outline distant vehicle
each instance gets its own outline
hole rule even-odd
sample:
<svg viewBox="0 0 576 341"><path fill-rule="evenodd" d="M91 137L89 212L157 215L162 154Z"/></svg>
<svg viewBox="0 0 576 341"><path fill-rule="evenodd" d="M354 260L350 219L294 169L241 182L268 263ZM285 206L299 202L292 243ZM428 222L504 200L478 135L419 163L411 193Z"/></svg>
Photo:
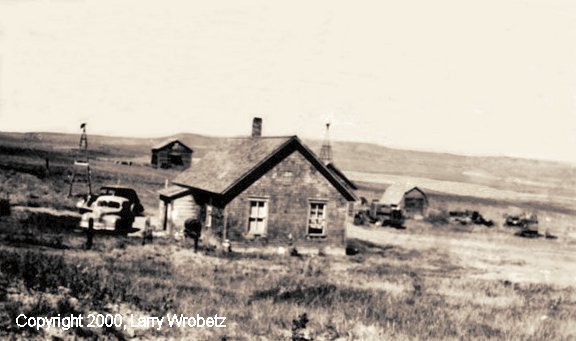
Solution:
<svg viewBox="0 0 576 341"><path fill-rule="evenodd" d="M507 226L516 227L520 227L524 229L533 230L537 230L538 221L537 214L532 214L526 213L522 215L506 215L506 219L505 224Z"/></svg>
<svg viewBox="0 0 576 341"><path fill-rule="evenodd" d="M505 215L505 225L511 227L516 227L521 229L514 234L514 235L529 238L536 238L544 236L538 232L538 219L536 214L532 213L525 213L521 215ZM546 238L553 239L554 236L548 237L548 232Z"/></svg>
<svg viewBox="0 0 576 341"><path fill-rule="evenodd" d="M507 215L505 224L508 226L512 226L519 227L522 225L520 216L508 216Z"/></svg>
<svg viewBox="0 0 576 341"><path fill-rule="evenodd" d="M120 232L129 230L134 222L135 218L135 215L131 208L131 202L126 198L118 196L108 195L102 195L97 197L82 215L79 227L88 228L91 222L92 222L94 229L103 230L112 230Z"/></svg>
<svg viewBox="0 0 576 341"><path fill-rule="evenodd" d="M466 210L464 211L450 211L449 214L451 222L458 223L462 225L467 225L471 224L482 225L489 227L492 227L495 223L491 220L487 220L477 211Z"/></svg>
<svg viewBox="0 0 576 341"><path fill-rule="evenodd" d="M373 202L368 213L371 221L374 222L381 222L383 226L391 226L397 228L402 228L405 221L405 217L401 209L397 207L388 205L382 205L377 202Z"/></svg>
<svg viewBox="0 0 576 341"><path fill-rule="evenodd" d="M518 231L514 234L517 236L528 238L537 238L543 236L536 230L524 228L523 228Z"/></svg>
<svg viewBox="0 0 576 341"><path fill-rule="evenodd" d="M112 186L103 186L100 190L100 194L96 195L90 195L84 200L80 201L77 205L81 213L89 212L92 205L100 196L112 196L121 197L127 199L130 203L130 209L132 213L136 216L144 216L144 208L140 201L139 197L134 189L126 187Z"/></svg>

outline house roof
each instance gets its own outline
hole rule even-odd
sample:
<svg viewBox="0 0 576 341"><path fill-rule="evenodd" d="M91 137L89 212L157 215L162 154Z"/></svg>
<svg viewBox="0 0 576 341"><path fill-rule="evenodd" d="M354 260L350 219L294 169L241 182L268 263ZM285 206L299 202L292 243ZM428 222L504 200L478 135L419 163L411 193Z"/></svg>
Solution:
<svg viewBox="0 0 576 341"><path fill-rule="evenodd" d="M355 183L353 182L348 178L331 162L326 165L326 166L330 171L350 188L354 190L358 189Z"/></svg>
<svg viewBox="0 0 576 341"><path fill-rule="evenodd" d="M425 195L424 192L417 187L413 185L404 183L397 183L389 186L384 193L379 201L380 204L387 205L399 205L401 202L405 194L412 191L412 190L416 190L420 192Z"/></svg>
<svg viewBox="0 0 576 341"><path fill-rule="evenodd" d="M170 140L165 140L158 144L152 147L152 150L157 150L162 149L170 145L175 143L179 143L181 145L186 149L190 151L194 151L193 150L177 139L168 139Z"/></svg>
<svg viewBox="0 0 576 341"><path fill-rule="evenodd" d="M282 160L296 150L300 152L349 200L356 200L355 194L340 181L318 158L309 148L305 146L297 136L284 136L282 137L229 138L222 141L210 152L191 168L183 172L173 180L174 184L193 188L217 194L233 196L237 195Z"/></svg>

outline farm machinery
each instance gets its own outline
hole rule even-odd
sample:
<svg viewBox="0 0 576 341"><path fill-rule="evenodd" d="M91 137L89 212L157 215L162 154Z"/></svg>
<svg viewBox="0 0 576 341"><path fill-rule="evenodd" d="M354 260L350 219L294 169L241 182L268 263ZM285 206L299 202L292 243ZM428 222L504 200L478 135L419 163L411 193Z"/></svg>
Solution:
<svg viewBox="0 0 576 341"><path fill-rule="evenodd" d="M505 225L509 227L517 227L521 229L515 235L531 238L535 238L541 236L538 232L538 219L536 214L532 213L524 213L520 215L505 215Z"/></svg>
<svg viewBox="0 0 576 341"><path fill-rule="evenodd" d="M536 214L532 213L526 213L519 215L505 215L506 220L505 223L506 226L514 227L529 228L535 225L538 225L538 219Z"/></svg>
<svg viewBox="0 0 576 341"><path fill-rule="evenodd" d="M373 201L368 212L369 220L373 223L379 223L383 226L390 226L398 228L402 228L405 220L405 217L402 210L399 207L391 205L383 205Z"/></svg>
<svg viewBox="0 0 576 341"><path fill-rule="evenodd" d="M464 211L450 211L449 214L450 218L449 218L451 222L458 223L462 225L476 224L477 225L483 225L487 227L492 227L495 223L491 220L487 220L477 211L466 210Z"/></svg>

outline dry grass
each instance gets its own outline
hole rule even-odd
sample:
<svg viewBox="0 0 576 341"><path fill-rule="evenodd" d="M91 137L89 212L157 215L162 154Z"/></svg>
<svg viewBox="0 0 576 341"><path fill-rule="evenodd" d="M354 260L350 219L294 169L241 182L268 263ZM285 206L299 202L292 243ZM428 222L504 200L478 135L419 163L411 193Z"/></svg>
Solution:
<svg viewBox="0 0 576 341"><path fill-rule="evenodd" d="M83 236L68 232L64 218L21 217L2 220L2 230L12 235L19 230L30 233L39 240L59 236L66 251L44 245L40 250L25 242L0 246L1 279L7 291L1 303L5 322L1 327L4 336L104 336L115 338L138 336L147 338L164 337L210 339L288 339L295 335L317 339L468 339L472 338L525 339L558 339L576 336L573 322L576 318L576 293L573 286L560 287L553 284L517 282L493 278L475 278L478 269L468 265L458 252L438 244L434 247L416 248L354 242L361 253L355 256L316 256L294 257L268 254L262 255L211 253L194 253L186 244L157 239L153 245L141 246L139 238L121 238L104 235L97 236L94 251L83 250ZM15 313L22 311L29 314L50 315L67 312L86 313L91 311L156 316L176 313L227 316L227 329L164 328L158 331L152 329L120 330L75 329L66 334L50 332L35 334L29 330L17 330L12 323ZM303 324L303 313L309 321Z"/></svg>
<svg viewBox="0 0 576 341"><path fill-rule="evenodd" d="M34 150L26 152L19 149L17 154L3 154L6 150L0 149L0 192L10 192L11 205L30 207L48 207L63 210L75 210L76 197L68 198L68 192L69 188L68 177L72 169L73 152L53 151L47 154L51 157L49 173L46 171L43 151ZM157 213L158 201L157 191L164 186L166 179L171 179L178 173L168 170L156 169L141 164L130 166L118 165L107 159L94 157L91 161L93 192L97 192L102 185L117 185L131 187L136 190L148 214L153 215ZM76 183L72 194L85 194L89 190L85 183Z"/></svg>

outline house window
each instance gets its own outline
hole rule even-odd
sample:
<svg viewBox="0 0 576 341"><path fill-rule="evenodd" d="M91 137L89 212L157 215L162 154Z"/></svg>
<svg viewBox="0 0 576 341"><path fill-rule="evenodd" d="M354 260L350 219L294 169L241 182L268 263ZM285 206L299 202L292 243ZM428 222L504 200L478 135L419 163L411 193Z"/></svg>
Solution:
<svg viewBox="0 0 576 341"><path fill-rule="evenodd" d="M309 215L307 233L310 236L324 236L326 227L326 202L310 202L309 211Z"/></svg>
<svg viewBox="0 0 576 341"><path fill-rule="evenodd" d="M248 234L255 236L261 236L266 234L267 221L268 215L268 208L267 201L263 200L250 200L250 207L248 227Z"/></svg>

